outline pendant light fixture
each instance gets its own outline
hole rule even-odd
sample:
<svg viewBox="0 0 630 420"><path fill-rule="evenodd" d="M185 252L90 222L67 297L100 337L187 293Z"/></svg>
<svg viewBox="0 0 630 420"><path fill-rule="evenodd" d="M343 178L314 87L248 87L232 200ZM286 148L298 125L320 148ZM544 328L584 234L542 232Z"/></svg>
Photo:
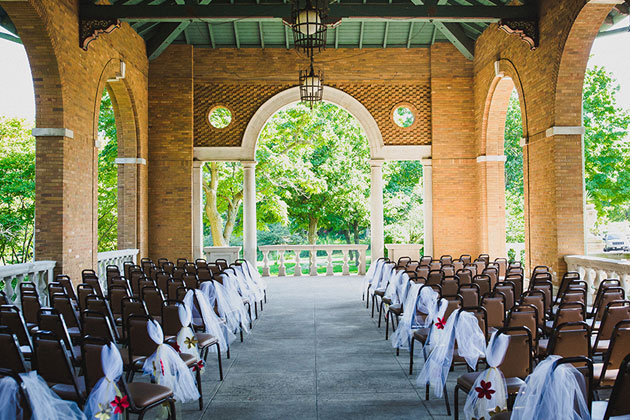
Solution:
<svg viewBox="0 0 630 420"><path fill-rule="evenodd" d="M326 47L326 36L327 28L324 21L327 16L328 9L327 0L294 0L292 8L292 29L294 37L294 45L297 50L305 53L307 56L312 57L316 50L320 51Z"/></svg>
<svg viewBox="0 0 630 420"><path fill-rule="evenodd" d="M300 83L300 97L301 101L308 104L312 108L314 103L322 101L323 93L323 73L320 71L315 71L313 58L311 55L311 61L310 68L307 70L300 71L300 75L299 79Z"/></svg>

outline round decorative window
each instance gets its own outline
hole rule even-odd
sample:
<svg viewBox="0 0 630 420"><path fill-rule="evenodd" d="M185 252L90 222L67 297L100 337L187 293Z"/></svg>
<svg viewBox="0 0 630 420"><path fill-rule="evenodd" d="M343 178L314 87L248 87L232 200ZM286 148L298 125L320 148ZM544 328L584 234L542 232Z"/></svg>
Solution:
<svg viewBox="0 0 630 420"><path fill-rule="evenodd" d="M401 128L409 128L413 126L415 122L416 118L415 113L415 108L410 104L399 104L393 108L392 113L392 119L395 125Z"/></svg>
<svg viewBox="0 0 630 420"><path fill-rule="evenodd" d="M225 127L229 126L232 120L232 115L231 111L227 108L223 106L216 106L211 108L208 114L208 121L211 126L218 129L227 128Z"/></svg>

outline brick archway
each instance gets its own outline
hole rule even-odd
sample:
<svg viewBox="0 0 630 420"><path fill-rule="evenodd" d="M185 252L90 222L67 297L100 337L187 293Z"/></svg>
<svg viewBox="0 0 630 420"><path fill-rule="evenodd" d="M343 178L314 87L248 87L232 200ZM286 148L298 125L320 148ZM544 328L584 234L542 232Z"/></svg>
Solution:
<svg viewBox="0 0 630 420"><path fill-rule="evenodd" d="M519 96L523 126L523 134L527 134L527 115L524 94L518 72L512 63L507 60L500 60L495 63L495 76L489 85L484 107L483 120L481 130L481 148L482 155L477 158L479 169L479 189L481 197L481 214L480 249L492 255L501 256L506 256L505 172L504 137L507 112L512 91L516 89Z"/></svg>
<svg viewBox="0 0 630 420"><path fill-rule="evenodd" d="M118 168L118 238L117 245L118 249L140 248L139 235L139 167L141 163L139 157L139 139L137 115L137 111L134 104L133 95L126 82L124 73L125 62L118 58L112 58L106 64L102 71L94 99L94 121L93 138L96 143L98 136L99 111L103 90L106 89L111 99L115 118L118 146L117 164ZM94 178L98 179L98 165L94 166ZM94 200L95 208L98 208L98 201L97 192L95 192ZM98 241L98 230L96 225L94 237ZM98 158L98 150L95 148L95 163Z"/></svg>

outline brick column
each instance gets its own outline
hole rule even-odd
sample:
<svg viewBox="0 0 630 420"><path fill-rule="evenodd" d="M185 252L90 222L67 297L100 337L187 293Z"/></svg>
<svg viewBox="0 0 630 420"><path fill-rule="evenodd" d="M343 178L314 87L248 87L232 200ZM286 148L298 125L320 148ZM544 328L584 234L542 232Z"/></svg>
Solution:
<svg viewBox="0 0 630 420"><path fill-rule="evenodd" d="M371 259L373 262L384 256L384 244L383 199L382 170L383 160L371 160L371 183L370 206L371 223L370 227L371 231Z"/></svg>
<svg viewBox="0 0 630 420"><path fill-rule="evenodd" d="M478 156L476 160L479 167L481 195L482 197L481 205L482 209L481 220L481 240L480 247L481 251L489 254L492 259L499 257L506 257L506 228L505 205L505 177L504 170L506 158L505 155L485 155Z"/></svg>

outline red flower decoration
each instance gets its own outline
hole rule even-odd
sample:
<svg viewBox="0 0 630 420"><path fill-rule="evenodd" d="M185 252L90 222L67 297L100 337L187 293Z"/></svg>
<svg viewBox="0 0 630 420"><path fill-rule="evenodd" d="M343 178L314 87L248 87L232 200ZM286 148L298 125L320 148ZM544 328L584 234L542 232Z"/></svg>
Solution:
<svg viewBox="0 0 630 420"><path fill-rule="evenodd" d="M164 377L165 372L164 370L164 366L161 358L160 361L161 372Z"/></svg>
<svg viewBox="0 0 630 420"><path fill-rule="evenodd" d="M181 351L180 347L177 342L173 342L169 344L179 353L181 353Z"/></svg>
<svg viewBox="0 0 630 420"><path fill-rule="evenodd" d="M439 318L438 316L436 324L435 325L437 329L444 329L445 325L445 318Z"/></svg>
<svg viewBox="0 0 630 420"><path fill-rule="evenodd" d="M116 396L114 400L110 403L114 408L114 414L121 414L123 413L125 409L129 407L128 396L126 395L122 397Z"/></svg>
<svg viewBox="0 0 630 420"><path fill-rule="evenodd" d="M480 385L482 386L478 387L474 388L476 389L474 390L478 392L478 398L481 399L485 397L486 398L490 400L495 392L495 390L491 389L492 385L490 381L488 382L483 381L485 380L481 380Z"/></svg>
<svg viewBox="0 0 630 420"><path fill-rule="evenodd" d="M199 360L196 364L192 366L192 370L194 371L201 370L205 365L203 360Z"/></svg>

